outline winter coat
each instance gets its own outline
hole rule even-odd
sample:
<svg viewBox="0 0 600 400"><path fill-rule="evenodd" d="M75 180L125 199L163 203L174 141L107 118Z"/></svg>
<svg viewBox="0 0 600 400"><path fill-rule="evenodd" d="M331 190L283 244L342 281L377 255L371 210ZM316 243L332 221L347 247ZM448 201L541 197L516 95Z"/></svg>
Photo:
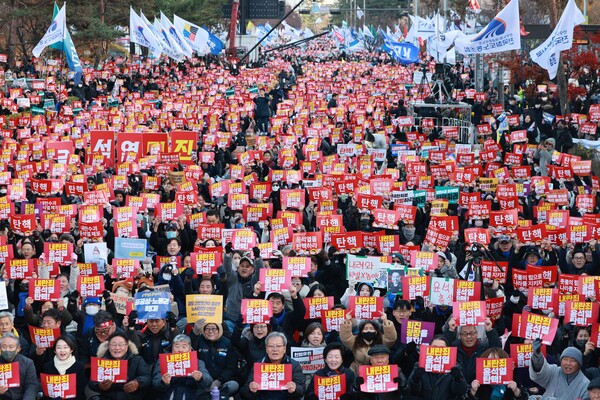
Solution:
<svg viewBox="0 0 600 400"><path fill-rule="evenodd" d="M340 332L340 338L342 342L347 348L352 350L354 355L354 360L350 367L355 374L358 374L359 366L362 365L370 365L370 356L368 355L371 345L360 346L355 349L354 345L355 345L356 336L352 332L352 324L351 320L344 320L341 325ZM391 321L387 320L382 325L383 330L382 337L382 344L391 349L393 347L397 338L395 327Z"/></svg>
<svg viewBox="0 0 600 400"><path fill-rule="evenodd" d="M139 350L142 357L148 366L151 367L158 358L160 353L171 353L172 342L175 337L182 332L177 328L172 330L168 324L156 334L152 333L147 326L141 330L137 331L133 329L126 329L125 332L126 336L134 343Z"/></svg>
<svg viewBox="0 0 600 400"><path fill-rule="evenodd" d="M242 278L237 271L234 272L232 268L231 256L225 253L224 258L224 267L227 275L228 295L226 303L226 318L231 321L237 321L241 313L241 303L243 298L253 298L253 294L254 286L259 278L259 270L264 267L263 260L260 258L254 260L254 273L248 278Z"/></svg>
<svg viewBox="0 0 600 400"><path fill-rule="evenodd" d="M198 359L204 362L210 374L214 379L223 383L235 379L237 368L237 354L229 338L223 336L223 329L222 324L216 323L218 330L218 335L216 341L211 341L206 338L203 333L197 336L192 332L190 334L193 348L198 351ZM204 332L205 324L200 327L200 332Z"/></svg>
<svg viewBox="0 0 600 400"><path fill-rule="evenodd" d="M462 382L458 382L449 374L441 374L426 372L418 378L415 377L415 372L419 367L418 362L414 364L413 372L408 379L408 384L410 388L411 399L426 399L447 400L460 399L467 391L469 387L463 376Z"/></svg>
<svg viewBox="0 0 600 400"><path fill-rule="evenodd" d="M111 387L106 391L101 391L99 387L99 382L90 381L88 387L94 392L99 393L100 400L141 400L145 398L146 392L150 387L152 382L151 379L150 368L139 354L137 348L133 342L129 340L129 349L122 359L128 361L127 372L127 382L134 380L138 381L140 385L137 391L129 394L125 393L123 387L125 383L113 383ZM97 357L114 360L108 349L108 342L104 342L98 347Z"/></svg>
<svg viewBox="0 0 600 400"><path fill-rule="evenodd" d="M65 371L65 375L72 374L76 374L76 400L86 400L85 392L85 388L88 382L85 373L85 366L81 361L76 361L72 366ZM52 375L60 375L54 363L54 360L49 362L44 364L41 369L41 373ZM41 400L50 400L50 397L43 396Z"/></svg>
<svg viewBox="0 0 600 400"><path fill-rule="evenodd" d="M560 366L556 365L550 365L543 355L534 353L533 352L529 369L530 378L536 383L546 389L542 399L548 399L552 398L561 399L570 399L585 398L587 395L587 387L589 383L589 379L584 374L581 370L577 372L575 377L568 383L566 374L562 370ZM536 365L540 368L536 371Z"/></svg>
<svg viewBox="0 0 600 400"><path fill-rule="evenodd" d="M344 375L345 379L346 393L340 396L339 399L342 400L350 399L355 380L355 375L353 371L348 368L342 367L338 370L332 370L326 365L325 367L315 372L307 387L305 396L305 400L318 400L319 398L318 393L315 392L315 376L328 377L340 375Z"/></svg>
<svg viewBox="0 0 600 400"><path fill-rule="evenodd" d="M289 393L287 390L281 391L257 391L256 393L252 393L249 388L249 384L255 380L253 374L250 375L245 385L240 389L239 393L242 399L251 400L276 400L297 399L301 399L305 392L305 378L300 365L297 361L285 355L281 363L282 364L292 364L292 380L296 385L296 389L293 393ZM258 362L265 363L271 363L270 359L266 356Z"/></svg>
<svg viewBox="0 0 600 400"><path fill-rule="evenodd" d="M12 362L18 362L20 379L20 386L11 388L3 395L0 396L0 399L5 400L36 400L38 389L38 382L34 365L32 361L26 357L20 354L18 354ZM0 364L7 364L9 363L0 357Z"/></svg>
<svg viewBox="0 0 600 400"><path fill-rule="evenodd" d="M457 363L461 366L467 382L471 382L475 379L476 373L476 358L480 357L483 352L489 348L497 347L501 349L502 345L498 332L493 328L490 332L486 331L487 338L487 342L478 342L476 350L469 357L460 344L460 340L456 338L456 333L448 330L444 333L447 343L451 343L451 346L457 347Z"/></svg>

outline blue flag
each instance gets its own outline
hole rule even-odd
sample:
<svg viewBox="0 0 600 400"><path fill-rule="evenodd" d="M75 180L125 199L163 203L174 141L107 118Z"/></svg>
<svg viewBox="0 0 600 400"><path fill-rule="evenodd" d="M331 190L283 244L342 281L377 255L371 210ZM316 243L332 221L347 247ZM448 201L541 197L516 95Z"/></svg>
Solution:
<svg viewBox="0 0 600 400"><path fill-rule="evenodd" d="M218 37L213 34L205 27L202 27L209 33L208 44L209 47L212 55L217 55L223 50L224 46L222 42Z"/></svg>
<svg viewBox="0 0 600 400"><path fill-rule="evenodd" d="M417 47L410 43L403 43L390 41L386 41L382 49L392 55L394 59L402 64L407 64L414 63L418 62L419 50Z"/></svg>
<svg viewBox="0 0 600 400"><path fill-rule="evenodd" d="M66 29L65 37L63 41L54 44L49 47L65 52L66 59L70 70L74 72L74 81L76 85L81 81L82 75L82 69L81 62L79 58L73 42L71 38L70 33ZM55 2L54 7L53 19L60 10Z"/></svg>

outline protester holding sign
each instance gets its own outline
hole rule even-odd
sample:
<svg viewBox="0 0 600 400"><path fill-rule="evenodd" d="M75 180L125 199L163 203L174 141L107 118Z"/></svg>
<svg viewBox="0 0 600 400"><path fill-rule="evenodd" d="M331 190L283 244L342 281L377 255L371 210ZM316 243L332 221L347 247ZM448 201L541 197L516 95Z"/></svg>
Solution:
<svg viewBox="0 0 600 400"><path fill-rule="evenodd" d="M277 332L273 332L268 335L266 340L267 356L260 360L263 365L272 366L291 366L289 373L281 372L268 372L274 368L268 368L263 372L255 370L255 373L249 377L246 383L240 390L240 394L243 399L256 399L260 400L275 399L299 399L305 394L305 378L299 363L285 354L287 343L287 338L283 333ZM269 382L274 380L280 381L285 390L261 390L261 387L269 387ZM279 367L275 370L280 371ZM283 379L279 378L282 374Z"/></svg>
<svg viewBox="0 0 600 400"><path fill-rule="evenodd" d="M74 374L77 378L72 381L69 377L68 381L67 379L69 391L75 395L77 399L84 397L85 389L87 385L87 380L85 376L85 365L76 359L77 347L75 340L68 336L61 336L54 342L53 351L55 355L53 360L44 364L40 372L44 374L65 376L66 375ZM44 396L43 399L48 400L52 398L61 398Z"/></svg>
<svg viewBox="0 0 600 400"><path fill-rule="evenodd" d="M33 362L28 358L20 354L21 348L18 337L11 333L3 333L0 339L0 362L3 372L2 381L4 384L0 385L0 396L14 399L35 400L38 387L35 368ZM5 367L11 364L10 371ZM17 374L19 378L15 381Z"/></svg>
<svg viewBox="0 0 600 400"><path fill-rule="evenodd" d="M527 399L528 395L524 387L518 385L514 380L510 379L506 382L505 376L510 376L512 379L512 360L506 352L499 348L490 348L481 354L481 358L487 361L500 359L503 363L500 367L492 361L492 365L488 370L482 362L483 367L483 371L478 371L478 376L481 375L485 381L486 378L493 382L497 376L500 382L496 382L487 384L476 379L471 383L471 388L468 393L470 399L494 398L503 399Z"/></svg>
<svg viewBox="0 0 600 400"><path fill-rule="evenodd" d="M342 343L354 353L354 360L351 366L353 372L358 373L359 366L364 365L369 365L369 357L368 352L374 345L382 344L390 349L395 343L396 339L396 331L392 322L388 320L386 315L382 313L381 320L381 324L375 320L361 321L358 326L358 332L355 336L352 331L353 325L352 311L346 312L346 318L342 323L340 331L340 338Z"/></svg>
<svg viewBox="0 0 600 400"><path fill-rule="evenodd" d="M355 376L353 372L348 368L344 367L343 360L344 347L339 343L333 343L326 345L323 351L323 356L325 363L325 367L315 372L307 386L305 400L338 399L344 400L352 398L352 391L354 386Z"/></svg>
<svg viewBox="0 0 600 400"><path fill-rule="evenodd" d="M546 359L541 352L541 339L536 339L533 343L533 352L529 371L531 379L545 389L545 396L552 396L556 398L584 398L586 394L589 381L581 369L582 365L582 355L580 351L573 347L569 347L562 352L560 356L560 366L548 364Z"/></svg>
<svg viewBox="0 0 600 400"><path fill-rule="evenodd" d="M151 386L151 378L150 369L141 356L138 355L138 350L134 343L129 340L123 333L114 333L103 343L99 346L97 356L109 360L121 360L126 361L127 366L125 383L116 383L112 380L92 381L88 385L91 390L100 394L100 399L114 400L120 398L124 392L128 398L136 400L143 400L147 391Z"/></svg>
<svg viewBox="0 0 600 400"><path fill-rule="evenodd" d="M162 368L160 360L158 360L154 366L153 373L152 388L160 393L158 400L173 400L196 399L208 400L209 396L209 392L213 379L207 370L204 361L197 359L197 365L189 365L192 370L191 374L187 376L183 376L172 374ZM183 334L179 334L173 340L173 355L182 354L188 354L193 351L190 338ZM181 361L175 361L179 363L184 363Z"/></svg>
<svg viewBox="0 0 600 400"><path fill-rule="evenodd" d="M444 335L447 342L458 348L457 362L461 365L466 381L471 382L475 379L476 369L476 358L481 356L484 351L492 347L501 347L501 342L497 331L493 328L493 324L489 318L485 320L485 334L488 341L479 341L479 329L475 326L456 326L456 320L452 317L448 322Z"/></svg>
<svg viewBox="0 0 600 400"><path fill-rule="evenodd" d="M390 365L390 351L385 345L377 344L368 351L370 366L360 366L360 375L355 380L355 388L361 399L374 399L389 400L396 399L404 394L408 392L407 380L397 365L393 364Z"/></svg>
<svg viewBox="0 0 600 400"><path fill-rule="evenodd" d="M468 384L459 366L455 366L450 369L450 373L444 373L428 372L416 362L411 374L408 379L408 383L410 390L410 394L418 399L429 399L434 397L448 400L464 396L468 389ZM431 341L430 346L437 347L449 347L443 335L438 335Z"/></svg>

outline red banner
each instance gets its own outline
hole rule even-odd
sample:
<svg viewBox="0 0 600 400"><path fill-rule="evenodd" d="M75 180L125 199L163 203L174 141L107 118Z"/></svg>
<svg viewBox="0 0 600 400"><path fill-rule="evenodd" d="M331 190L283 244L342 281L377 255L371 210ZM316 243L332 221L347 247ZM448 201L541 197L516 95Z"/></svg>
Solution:
<svg viewBox="0 0 600 400"><path fill-rule="evenodd" d="M242 317L245 324L264 324L269 323L273 313L271 302L269 300L249 299L242 299L241 308Z"/></svg>
<svg viewBox="0 0 600 400"><path fill-rule="evenodd" d="M183 353L175 353L167 354L163 353L159 354L159 359L161 375L169 374L172 377L185 377L190 376L193 372L198 370L198 362L196 350L191 352Z"/></svg>
<svg viewBox="0 0 600 400"><path fill-rule="evenodd" d="M96 382L111 381L114 383L123 383L127 382L128 372L128 360L113 360L94 357L91 357L91 375L90 380Z"/></svg>
<svg viewBox="0 0 600 400"><path fill-rule="evenodd" d="M507 384L513 380L513 362L511 358L476 358L476 379L483 385L494 385Z"/></svg>
<svg viewBox="0 0 600 400"><path fill-rule="evenodd" d="M452 368L456 366L457 348L455 347L443 347L424 345L420 345L419 367L425 369L425 371L435 373L444 373L449 372Z"/></svg>
<svg viewBox="0 0 600 400"><path fill-rule="evenodd" d="M77 398L78 395L76 386L77 378L76 374L56 375L40 374L43 395L52 399L66 399Z"/></svg>
<svg viewBox="0 0 600 400"><path fill-rule="evenodd" d="M292 381L292 365L289 364L254 363L254 382L259 383L259 391L287 391L287 383Z"/></svg>
<svg viewBox="0 0 600 400"><path fill-rule="evenodd" d="M360 391L363 393L384 393L398 391L398 383L394 381L398 376L398 366L394 364L390 365L376 366L361 365L359 368L359 376L363 378L364 382L360 387Z"/></svg>

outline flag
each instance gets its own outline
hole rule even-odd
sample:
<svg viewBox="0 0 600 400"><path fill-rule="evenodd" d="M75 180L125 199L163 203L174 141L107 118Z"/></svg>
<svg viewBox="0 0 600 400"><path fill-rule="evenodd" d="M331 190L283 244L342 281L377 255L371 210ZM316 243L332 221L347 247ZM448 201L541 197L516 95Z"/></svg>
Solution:
<svg viewBox="0 0 600 400"><path fill-rule="evenodd" d="M174 59L175 61L179 62L183 60L183 56L179 53L172 49L169 43L165 42L160 29L156 26L148 21L148 20L141 10L139 15L142 21L148 28L155 38L160 44L163 53L170 58Z"/></svg>
<svg viewBox="0 0 600 400"><path fill-rule="evenodd" d="M53 19L48 29L45 34L35 47L32 52L35 57L38 57L47 46L63 41L65 36L66 28L66 5L64 5Z"/></svg>
<svg viewBox="0 0 600 400"><path fill-rule="evenodd" d="M50 47L61 51L65 53L66 60L70 70L74 72L73 80L75 84L79 84L81 80L83 72L81 62L69 32L68 29L65 29L65 36L63 42L58 42L50 46ZM57 4L54 2L54 10L53 19L57 16L60 10Z"/></svg>
<svg viewBox="0 0 600 400"><path fill-rule="evenodd" d="M216 36L209 31L207 30L209 37L208 41L208 45L210 49L211 54L216 55L220 54L221 52L224 48L224 46L221 40ZM203 28L206 30L205 26Z"/></svg>
<svg viewBox="0 0 600 400"><path fill-rule="evenodd" d="M374 38L373 34L367 26L363 24L363 35L366 37Z"/></svg>
<svg viewBox="0 0 600 400"><path fill-rule="evenodd" d="M169 36L177 45L180 50L188 57L192 57L192 50L191 48L182 37L175 27L164 13L161 12L161 23L165 30Z"/></svg>
<svg viewBox="0 0 600 400"><path fill-rule="evenodd" d="M519 9L518 0L511 0L508 5L497 14L494 18L483 30L476 34L470 35L461 35L455 40L456 50L460 53L465 55L474 54L485 54L496 53L511 50L517 50L521 48L520 25Z"/></svg>
<svg viewBox="0 0 600 400"><path fill-rule="evenodd" d="M437 62L443 62L445 56L447 51L454 43L457 37L463 33L457 29L453 31L443 33L439 33L431 36L427 39L427 53L435 58Z"/></svg>
<svg viewBox="0 0 600 400"><path fill-rule="evenodd" d="M147 47L154 58L159 59L162 52L162 46L160 42L152 32L150 28L134 10L130 6L130 42L139 44L140 46Z"/></svg>
<svg viewBox="0 0 600 400"><path fill-rule="evenodd" d="M254 24L250 21L249 20L246 27L246 31L249 32L253 32L255 29L256 28Z"/></svg>
<svg viewBox="0 0 600 400"><path fill-rule="evenodd" d="M178 32L182 32L183 37L191 48L199 55L205 55L211 51L208 47L208 32L199 26L192 23L181 18L174 14L174 20L173 22Z"/></svg>
<svg viewBox="0 0 600 400"><path fill-rule="evenodd" d="M402 64L407 64L414 63L418 62L419 58L419 49L414 45L410 43L402 43L398 42L386 41L385 43L384 50L391 54L395 60Z"/></svg>
<svg viewBox="0 0 600 400"><path fill-rule="evenodd" d="M181 61L186 54L185 53L167 31L159 19L155 17L153 24L154 28L158 34L162 42L164 50L169 49L175 54L176 53Z"/></svg>
<svg viewBox="0 0 600 400"><path fill-rule="evenodd" d="M550 79L554 79L557 73L559 60L561 51L570 49L572 46L574 27L585 22L585 18L577 6L574 0L569 0L565 9L558 23L550 36L541 45L530 52L531 59L540 66L548 71Z"/></svg>
<svg viewBox="0 0 600 400"><path fill-rule="evenodd" d="M364 15L364 13L361 9L361 8L357 6L357 8L356 15L358 19L362 19Z"/></svg>

